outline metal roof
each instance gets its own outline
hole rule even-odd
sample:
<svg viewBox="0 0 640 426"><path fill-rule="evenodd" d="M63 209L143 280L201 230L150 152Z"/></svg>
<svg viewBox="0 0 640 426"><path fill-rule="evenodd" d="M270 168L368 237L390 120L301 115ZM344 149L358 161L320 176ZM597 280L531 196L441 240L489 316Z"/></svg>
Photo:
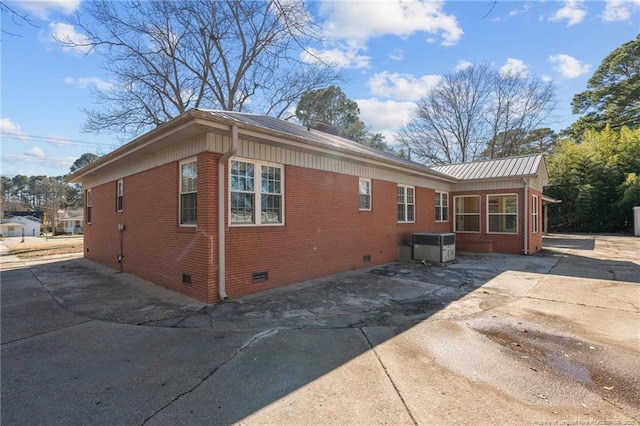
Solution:
<svg viewBox="0 0 640 426"><path fill-rule="evenodd" d="M292 122L269 116L247 113L216 110L198 109L215 117L233 120L245 125L249 125L279 133L285 136L295 136L325 147L333 151L339 151L352 154L361 157L375 158L387 162L391 162L399 165L421 170L421 172L450 179L450 176L443 175L439 172L422 164L401 158L397 156L380 151L354 141Z"/></svg>
<svg viewBox="0 0 640 426"><path fill-rule="evenodd" d="M543 156L539 154L530 155L497 159L473 162L432 167L432 169L460 180L498 179L503 178L536 176L540 172L540 168L543 163Z"/></svg>
<svg viewBox="0 0 640 426"><path fill-rule="evenodd" d="M289 143L297 144L298 149L331 153L378 164L384 163L409 173L429 176L451 182L471 180L482 180L521 177L540 177L543 185L547 184L548 178L542 155L532 155L460 164L430 167L380 151L344 138L274 117L248 113L201 109L192 109L103 156L95 162L66 177L69 182L82 182L84 178L108 166L115 165L126 157L131 161L155 151L160 146L167 146L206 131L230 131L230 126L236 125L243 137L260 142Z"/></svg>

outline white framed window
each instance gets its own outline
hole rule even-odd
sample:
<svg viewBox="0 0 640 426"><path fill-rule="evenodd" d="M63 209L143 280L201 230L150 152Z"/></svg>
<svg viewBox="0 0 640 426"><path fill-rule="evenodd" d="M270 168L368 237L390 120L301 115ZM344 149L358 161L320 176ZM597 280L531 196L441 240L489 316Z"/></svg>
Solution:
<svg viewBox="0 0 640 426"><path fill-rule="evenodd" d="M180 172L180 211L179 222L181 226L195 226L197 223L197 160L193 158L181 161L179 166Z"/></svg>
<svg viewBox="0 0 640 426"><path fill-rule="evenodd" d="M92 222L92 198L91 189L89 189L85 191L85 199L86 213L85 218L88 225Z"/></svg>
<svg viewBox="0 0 640 426"><path fill-rule="evenodd" d="M502 233L517 234L518 230L518 205L517 194L501 194L499 195L487 195L487 228L489 233Z"/></svg>
<svg viewBox="0 0 640 426"><path fill-rule="evenodd" d="M229 169L230 177L229 183L230 191L230 225L284 225L284 167L280 165L251 160L236 159L231 161Z"/></svg>
<svg viewBox="0 0 640 426"><path fill-rule="evenodd" d="M532 225L532 233L538 233L539 231L539 213L538 196L536 195L532 195L532 207L531 205L532 211L531 221Z"/></svg>
<svg viewBox="0 0 640 426"><path fill-rule="evenodd" d="M436 191L435 196L435 222L449 222L449 208L448 204L449 198L449 193Z"/></svg>
<svg viewBox="0 0 640 426"><path fill-rule="evenodd" d="M410 223L415 222L415 188L411 186L398 185L397 190L397 219L399 223Z"/></svg>
<svg viewBox="0 0 640 426"><path fill-rule="evenodd" d="M359 210L366 211L370 211L372 207L371 206L371 180L366 178L359 178Z"/></svg>
<svg viewBox="0 0 640 426"><path fill-rule="evenodd" d="M455 217L454 224L454 231L459 232L480 233L480 204L481 199L479 195L474 195L472 196L454 196L454 213Z"/></svg>
<svg viewBox="0 0 640 426"><path fill-rule="evenodd" d="M121 179L117 181L116 188L116 211L121 212L123 211L123 180Z"/></svg>

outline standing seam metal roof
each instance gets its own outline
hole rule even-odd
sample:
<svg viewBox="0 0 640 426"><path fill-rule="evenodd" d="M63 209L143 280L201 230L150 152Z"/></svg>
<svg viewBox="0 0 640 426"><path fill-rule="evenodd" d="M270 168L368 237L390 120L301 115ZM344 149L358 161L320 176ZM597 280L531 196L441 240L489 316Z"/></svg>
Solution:
<svg viewBox="0 0 640 426"><path fill-rule="evenodd" d="M197 110L207 113L213 116L235 121L268 130L305 139L328 148L350 153L354 155L378 159L394 163L398 165L420 170L435 177L439 176L446 179L452 178L422 164L411 161L369 147L360 143L349 140L345 138L274 117L248 113L215 110L199 109Z"/></svg>
<svg viewBox="0 0 640 426"><path fill-rule="evenodd" d="M541 154L530 155L490 160L468 163L464 163L432 167L432 169L461 180L473 180L515 177L532 176L537 174L543 157Z"/></svg>

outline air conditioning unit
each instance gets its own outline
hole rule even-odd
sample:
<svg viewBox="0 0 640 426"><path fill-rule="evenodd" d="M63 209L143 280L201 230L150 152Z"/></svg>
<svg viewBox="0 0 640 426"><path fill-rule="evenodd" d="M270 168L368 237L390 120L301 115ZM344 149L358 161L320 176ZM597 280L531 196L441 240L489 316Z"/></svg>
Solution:
<svg viewBox="0 0 640 426"><path fill-rule="evenodd" d="M456 251L455 246L455 233L431 233L425 232L423 233L416 233L412 234L413 255L413 260L441 263L450 262L454 260Z"/></svg>

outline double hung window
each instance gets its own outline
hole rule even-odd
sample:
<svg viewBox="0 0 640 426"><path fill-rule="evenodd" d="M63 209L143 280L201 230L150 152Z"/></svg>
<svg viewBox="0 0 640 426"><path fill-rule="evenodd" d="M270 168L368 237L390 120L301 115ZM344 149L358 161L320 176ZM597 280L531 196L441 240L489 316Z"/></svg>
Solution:
<svg viewBox="0 0 640 426"><path fill-rule="evenodd" d="M538 233L539 229L539 219L538 208L539 210L538 201L538 196L536 195L532 195L532 228L532 233Z"/></svg>
<svg viewBox="0 0 640 426"><path fill-rule="evenodd" d="M123 211L123 180L121 179L117 181L116 188L116 211L121 212Z"/></svg>
<svg viewBox="0 0 640 426"><path fill-rule="evenodd" d="M448 193L436 191L435 196L435 220L438 222L447 222L449 219L448 212L449 214L448 199Z"/></svg>
<svg viewBox="0 0 640 426"><path fill-rule="evenodd" d="M195 226L197 223L197 160L187 160L180 163L180 224L187 226Z"/></svg>
<svg viewBox="0 0 640 426"><path fill-rule="evenodd" d="M415 222L415 188L411 186L398 185L397 190L397 221L400 223Z"/></svg>
<svg viewBox="0 0 640 426"><path fill-rule="evenodd" d="M284 183L284 170L282 166L257 161L241 160L231 160L230 165L230 224L235 225L280 225L284 223L284 205L283 201Z"/></svg>
<svg viewBox="0 0 640 426"><path fill-rule="evenodd" d="M359 180L359 209L362 210L367 211L371 210L371 179L361 178Z"/></svg>
<svg viewBox="0 0 640 426"><path fill-rule="evenodd" d="M89 225L92 221L92 196L91 191L89 188L85 193L86 216L86 221Z"/></svg>

